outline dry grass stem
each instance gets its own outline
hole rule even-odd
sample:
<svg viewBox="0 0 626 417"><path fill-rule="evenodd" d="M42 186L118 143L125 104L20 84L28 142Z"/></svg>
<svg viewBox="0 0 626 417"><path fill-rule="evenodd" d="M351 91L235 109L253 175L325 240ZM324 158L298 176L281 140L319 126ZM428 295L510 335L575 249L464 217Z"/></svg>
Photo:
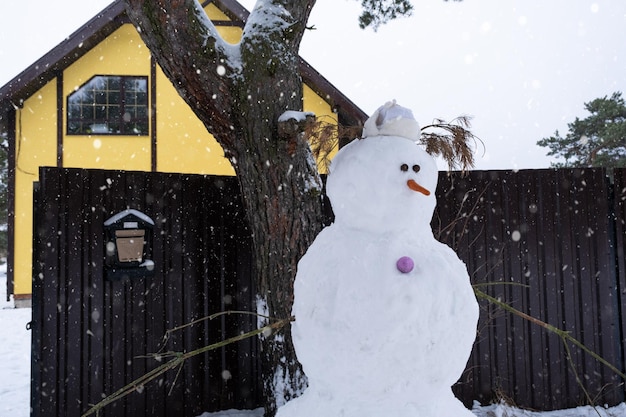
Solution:
<svg viewBox="0 0 626 417"><path fill-rule="evenodd" d="M465 172L474 167L475 163L474 154L478 143L482 144L481 140L471 132L471 116L460 116L447 123L444 119L435 119L432 124L425 126L421 129L421 136L420 143L430 155L442 158L447 164L450 170L458 170ZM345 126L337 123L333 120L317 118L314 122L308 124L305 133L309 141L313 155L327 173L334 151L338 149L341 143L346 143L362 137L362 126Z"/></svg>

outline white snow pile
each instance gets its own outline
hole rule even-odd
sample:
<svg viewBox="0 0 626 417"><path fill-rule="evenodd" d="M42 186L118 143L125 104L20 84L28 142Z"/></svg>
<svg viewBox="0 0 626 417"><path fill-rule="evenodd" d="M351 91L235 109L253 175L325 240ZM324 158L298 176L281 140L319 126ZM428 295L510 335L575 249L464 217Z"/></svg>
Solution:
<svg viewBox="0 0 626 417"><path fill-rule="evenodd" d="M211 412L206 412L197 417L263 417L264 412L265 411L261 408L254 410L228 410L217 412L209 413Z"/></svg>
<svg viewBox="0 0 626 417"><path fill-rule="evenodd" d="M622 417L626 416L626 404L622 403L614 407L602 407L582 406L570 409L539 412L519 409L503 403L486 406L481 406L476 402L472 411L478 417Z"/></svg>
<svg viewBox="0 0 626 417"><path fill-rule="evenodd" d="M523 410L504 404L496 404L485 406L475 403L472 411L476 417L626 417L626 404L623 403L617 406L609 408L603 407L599 407L583 406L570 409L542 412ZM198 417L263 417L263 409L247 411L231 410L221 412L211 413L205 413Z"/></svg>
<svg viewBox="0 0 626 417"><path fill-rule="evenodd" d="M287 111L286 111L279 117L278 122L285 122L292 119L296 121L296 122L300 122L304 121L308 117L314 117L316 113L310 112L306 112L289 110Z"/></svg>
<svg viewBox="0 0 626 417"><path fill-rule="evenodd" d="M386 136L400 136L411 140L415 142L419 140L421 133L420 127L411 110L398 105L395 100L393 100L380 107L364 124L363 137Z"/></svg>

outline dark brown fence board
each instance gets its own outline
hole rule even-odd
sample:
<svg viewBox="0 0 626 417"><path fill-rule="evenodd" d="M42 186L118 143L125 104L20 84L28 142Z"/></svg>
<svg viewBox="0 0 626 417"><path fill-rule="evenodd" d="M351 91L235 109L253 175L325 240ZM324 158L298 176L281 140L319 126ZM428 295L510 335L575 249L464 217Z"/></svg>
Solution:
<svg viewBox="0 0 626 417"><path fill-rule="evenodd" d="M626 170L614 170L613 205L614 209L615 243L613 246L615 252L617 283L619 297L617 303L621 313L619 317L624 317L625 312L624 309L626 305ZM619 339L622 346L626 343L626 320L621 320L619 324ZM626 352L622 351L622 357L623 363L626 363Z"/></svg>

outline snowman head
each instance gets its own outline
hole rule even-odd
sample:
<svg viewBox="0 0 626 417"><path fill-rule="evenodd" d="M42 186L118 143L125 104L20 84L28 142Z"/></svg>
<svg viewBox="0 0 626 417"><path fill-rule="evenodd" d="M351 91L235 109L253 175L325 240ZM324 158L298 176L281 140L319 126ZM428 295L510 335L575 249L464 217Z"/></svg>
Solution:
<svg viewBox="0 0 626 417"><path fill-rule="evenodd" d="M419 127L408 109L401 108L394 103L382 107L366 122L363 139L354 141L340 150L333 160L327 183L327 193L331 202L337 223L376 232L395 232L405 230L426 229L430 231L430 223L436 203L435 192L438 176L436 164L433 158L413 141L419 136Z"/></svg>

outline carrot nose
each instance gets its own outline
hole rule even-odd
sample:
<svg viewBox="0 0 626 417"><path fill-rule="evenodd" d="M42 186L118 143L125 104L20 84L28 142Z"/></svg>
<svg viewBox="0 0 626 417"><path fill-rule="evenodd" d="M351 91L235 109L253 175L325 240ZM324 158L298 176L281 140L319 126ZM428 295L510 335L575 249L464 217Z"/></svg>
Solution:
<svg viewBox="0 0 626 417"><path fill-rule="evenodd" d="M427 196L431 195L430 194L430 191L425 188L412 179L407 180L407 185L411 190L422 193Z"/></svg>

